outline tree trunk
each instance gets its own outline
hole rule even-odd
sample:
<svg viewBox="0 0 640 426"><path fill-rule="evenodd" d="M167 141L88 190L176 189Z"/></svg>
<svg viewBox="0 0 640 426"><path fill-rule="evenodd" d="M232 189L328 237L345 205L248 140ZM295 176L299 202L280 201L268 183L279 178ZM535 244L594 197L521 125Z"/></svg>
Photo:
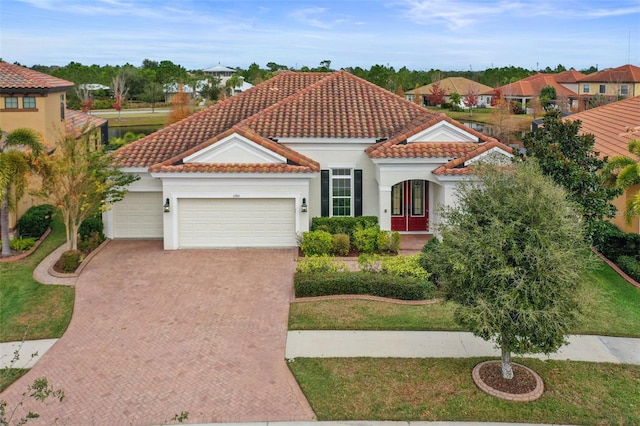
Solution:
<svg viewBox="0 0 640 426"><path fill-rule="evenodd" d="M503 332L502 339L502 344L501 348L502 358L502 377L505 379L513 379L513 374L511 356L511 351L507 349L508 345L508 336Z"/></svg>
<svg viewBox="0 0 640 426"><path fill-rule="evenodd" d="M2 256L7 256L11 255L10 243L9 234L9 219L8 196L9 196L8 191L2 201L0 216L1 239L2 241Z"/></svg>
<svg viewBox="0 0 640 426"><path fill-rule="evenodd" d="M74 224L72 227L71 233L70 235L71 239L70 244L71 245L70 249L73 250L77 250L78 248L78 234L79 224L78 226Z"/></svg>

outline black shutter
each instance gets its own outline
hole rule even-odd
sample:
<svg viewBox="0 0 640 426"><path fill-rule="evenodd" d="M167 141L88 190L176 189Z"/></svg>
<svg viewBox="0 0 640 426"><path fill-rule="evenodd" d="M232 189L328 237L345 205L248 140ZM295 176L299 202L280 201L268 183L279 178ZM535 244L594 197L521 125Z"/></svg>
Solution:
<svg viewBox="0 0 640 426"><path fill-rule="evenodd" d="M321 170L321 217L328 217L329 215L329 170Z"/></svg>
<svg viewBox="0 0 640 426"><path fill-rule="evenodd" d="M363 210L362 199L363 180L362 177L362 170L354 170L354 216L358 217L362 215Z"/></svg>

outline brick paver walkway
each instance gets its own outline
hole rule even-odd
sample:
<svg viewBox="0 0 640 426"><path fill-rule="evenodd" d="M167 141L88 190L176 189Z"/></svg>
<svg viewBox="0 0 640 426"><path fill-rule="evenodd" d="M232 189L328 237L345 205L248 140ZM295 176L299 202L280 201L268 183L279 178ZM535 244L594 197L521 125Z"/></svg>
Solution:
<svg viewBox="0 0 640 426"><path fill-rule="evenodd" d="M284 358L287 329L288 303L291 294L292 276L295 265L294 250L206 250L162 251L161 242L113 241L92 261L77 280L75 311L67 332L29 373L6 390L1 396L13 407L28 384L36 377L46 376L53 385L66 391L65 401L45 404L28 402L25 407L43 416L32 424L52 424L75 425L136 425L161 424L182 411L189 412L188 423L256 421L312 420L313 413L287 367Z"/></svg>

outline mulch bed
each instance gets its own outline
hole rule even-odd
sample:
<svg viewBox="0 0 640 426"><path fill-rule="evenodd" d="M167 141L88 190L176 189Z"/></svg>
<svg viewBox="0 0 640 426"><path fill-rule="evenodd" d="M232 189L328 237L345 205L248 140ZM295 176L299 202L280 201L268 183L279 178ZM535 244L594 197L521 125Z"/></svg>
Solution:
<svg viewBox="0 0 640 426"><path fill-rule="evenodd" d="M479 371L480 377L484 382L488 386L499 391L511 394L526 394L535 390L536 386L536 379L530 372L518 365L512 363L512 369L515 376L511 379L505 379L502 377L501 362L489 363L482 365Z"/></svg>

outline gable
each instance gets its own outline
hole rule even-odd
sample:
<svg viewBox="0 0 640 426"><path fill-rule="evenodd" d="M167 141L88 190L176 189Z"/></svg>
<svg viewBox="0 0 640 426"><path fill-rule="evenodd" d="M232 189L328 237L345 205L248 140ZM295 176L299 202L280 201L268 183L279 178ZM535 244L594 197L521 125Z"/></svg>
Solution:
<svg viewBox="0 0 640 426"><path fill-rule="evenodd" d="M478 142L478 137L471 133L467 132L460 128L446 121L440 121L434 125L415 134L407 139L407 143L418 142Z"/></svg>
<svg viewBox="0 0 640 426"><path fill-rule="evenodd" d="M183 163L200 163L211 164L234 163L273 164L286 163L287 159L283 156L255 143L240 135L234 133L229 136L190 155L184 158Z"/></svg>
<svg viewBox="0 0 640 426"><path fill-rule="evenodd" d="M473 157L463 163L465 167L480 162L484 162L494 164L505 165L510 163L512 158L513 158L513 154L508 152L504 150L499 147L494 147Z"/></svg>

